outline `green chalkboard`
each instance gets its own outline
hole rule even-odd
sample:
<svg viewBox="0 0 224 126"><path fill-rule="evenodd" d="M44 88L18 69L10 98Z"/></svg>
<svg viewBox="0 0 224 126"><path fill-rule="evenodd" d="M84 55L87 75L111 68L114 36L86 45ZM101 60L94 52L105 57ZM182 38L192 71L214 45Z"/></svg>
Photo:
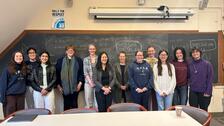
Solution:
<svg viewBox="0 0 224 126"><path fill-rule="evenodd" d="M166 49L170 52L171 59L173 55L173 51L175 47L184 47L186 50L189 58L189 53L192 47L200 47L203 51L203 57L211 62L214 68L215 74L215 82L217 82L218 76L218 46L217 48L218 40L218 33L149 33L135 34L131 33L114 34L110 33L106 34L98 34L88 33L84 34L74 33L43 33L39 32L37 33L33 32L29 33L29 31L2 59L0 59L1 64L0 68L1 72L4 66L5 67L8 62L10 58L12 53L17 50L21 50L25 53L28 48L32 47L36 48L39 53L42 50L48 50L51 56L51 60L54 64L59 57L63 56L65 51L64 48L67 45L75 45L77 48L77 55L84 59L88 54L88 44L95 44L98 52L102 51L106 51L109 55L111 61L116 63L117 59L117 53L124 50L127 54L129 63L134 59L134 54L136 50L141 50L146 51L148 46L152 45L156 47L156 50Z"/></svg>

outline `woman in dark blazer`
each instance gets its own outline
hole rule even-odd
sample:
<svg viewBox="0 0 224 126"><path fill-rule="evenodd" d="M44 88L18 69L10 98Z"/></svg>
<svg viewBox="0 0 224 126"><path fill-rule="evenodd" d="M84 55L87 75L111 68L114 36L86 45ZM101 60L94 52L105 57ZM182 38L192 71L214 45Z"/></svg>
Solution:
<svg viewBox="0 0 224 126"><path fill-rule="evenodd" d="M124 102L124 103L129 102L131 102L130 95L128 80L128 65L126 63L126 53L122 51L121 51L118 56L119 60L119 63L115 64L115 69L114 67L116 79L114 87L114 93L113 91L114 97L114 101L115 103L119 103Z"/></svg>
<svg viewBox="0 0 224 126"><path fill-rule="evenodd" d="M98 111L101 112L106 112L107 108L112 104L112 90L115 80L114 70L113 69L109 63L109 58L106 52L102 52L98 57L97 63L95 69L93 69L93 77L95 85L96 85L95 90L96 98L98 106Z"/></svg>

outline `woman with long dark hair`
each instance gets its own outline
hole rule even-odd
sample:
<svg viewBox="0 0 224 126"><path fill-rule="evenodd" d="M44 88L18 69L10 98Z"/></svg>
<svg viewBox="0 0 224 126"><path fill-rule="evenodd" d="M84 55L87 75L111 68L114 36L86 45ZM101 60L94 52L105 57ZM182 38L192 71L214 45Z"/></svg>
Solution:
<svg viewBox="0 0 224 126"><path fill-rule="evenodd" d="M176 78L176 85L173 98L173 104L176 105L186 105L188 96L188 86L187 81L188 69L188 65L186 61L186 56L185 49L181 47L178 47L174 49L174 60L172 62L175 68Z"/></svg>
<svg viewBox="0 0 224 126"><path fill-rule="evenodd" d="M96 85L95 90L96 98L98 106L98 111L101 112L106 112L107 108L112 104L112 89L115 82L115 78L114 71L112 67L109 63L109 58L107 53L106 52L102 52L98 57L98 58L97 62L96 67L93 71L93 74L94 82Z"/></svg>
<svg viewBox="0 0 224 126"><path fill-rule="evenodd" d="M39 66L35 69L33 70L32 77L33 83L32 81L32 86L34 89L33 95L35 108L45 108L49 110L54 113L55 108L54 99L54 93L53 89L55 85L56 79L56 70L54 66L55 65L51 65L50 60L50 56L48 52L46 51L42 51L39 56L40 58L40 62Z"/></svg>
<svg viewBox="0 0 224 126"><path fill-rule="evenodd" d="M3 70L2 75L0 81L1 82L0 89L0 100L3 104L4 111L4 115L7 116L12 113L16 111L24 109L25 101L26 83L26 66L24 62L24 57L22 53L23 52L18 51L14 53L13 54L9 63L7 67Z"/></svg>
<svg viewBox="0 0 224 126"><path fill-rule="evenodd" d="M175 69L173 65L169 63L168 52L165 50L161 50L160 52L159 50L158 62L154 67L153 69L154 73L154 82L156 93L157 100L158 106L158 110L164 110L170 107L172 104L174 89L176 85L176 80Z"/></svg>

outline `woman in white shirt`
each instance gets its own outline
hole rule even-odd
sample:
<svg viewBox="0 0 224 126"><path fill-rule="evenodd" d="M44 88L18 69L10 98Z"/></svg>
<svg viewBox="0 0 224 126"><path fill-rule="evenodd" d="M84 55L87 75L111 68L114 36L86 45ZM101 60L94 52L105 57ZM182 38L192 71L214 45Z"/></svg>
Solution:
<svg viewBox="0 0 224 126"><path fill-rule="evenodd" d="M53 114L55 109L54 98L54 93L53 89L55 85L56 77L56 70L54 66L55 65L51 65L50 60L50 56L48 52L46 51L44 51L40 53L40 64L37 68L33 70L32 75L32 83L31 85L34 89L33 95L35 108L44 108L50 110Z"/></svg>
<svg viewBox="0 0 224 126"><path fill-rule="evenodd" d="M154 73L154 83L156 92L156 96L158 105L158 109L160 110L164 110L168 108L172 105L173 95L176 84L176 82L175 69L173 65L169 63L168 58L168 52L165 50L161 50L159 53L158 59L158 63L154 65L153 69Z"/></svg>

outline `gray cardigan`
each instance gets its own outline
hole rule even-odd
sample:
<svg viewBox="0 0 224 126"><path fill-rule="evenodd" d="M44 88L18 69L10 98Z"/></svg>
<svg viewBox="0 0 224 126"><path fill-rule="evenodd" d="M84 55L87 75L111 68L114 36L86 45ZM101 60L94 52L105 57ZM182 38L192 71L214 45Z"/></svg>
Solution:
<svg viewBox="0 0 224 126"><path fill-rule="evenodd" d="M98 70L95 68L93 70L93 79L96 86L95 89L96 92L99 92L103 86L101 82L102 82L101 77L102 79L102 71ZM112 89L114 85L115 81L115 74L113 69L112 66L110 70L109 68L109 83L110 81L109 85L111 88Z"/></svg>
<svg viewBox="0 0 224 126"><path fill-rule="evenodd" d="M118 62L116 65L115 63L114 69L115 71L116 79L114 87L114 102L117 103L121 103L122 97L122 91L120 87L121 86L122 78L121 70L120 65ZM128 82L128 65L126 65L124 71L124 83L127 88L127 90L125 92L126 97L127 101L127 102L131 102L130 89L129 91L130 87L128 86L130 86Z"/></svg>
<svg viewBox="0 0 224 126"><path fill-rule="evenodd" d="M83 68L85 77L88 76L91 78L89 79L93 79L93 69L91 65L90 58L90 56L86 57L85 57L83 61ZM89 84L88 80L86 78L85 80L85 84ZM98 55L97 57L96 55L95 62L97 62Z"/></svg>

